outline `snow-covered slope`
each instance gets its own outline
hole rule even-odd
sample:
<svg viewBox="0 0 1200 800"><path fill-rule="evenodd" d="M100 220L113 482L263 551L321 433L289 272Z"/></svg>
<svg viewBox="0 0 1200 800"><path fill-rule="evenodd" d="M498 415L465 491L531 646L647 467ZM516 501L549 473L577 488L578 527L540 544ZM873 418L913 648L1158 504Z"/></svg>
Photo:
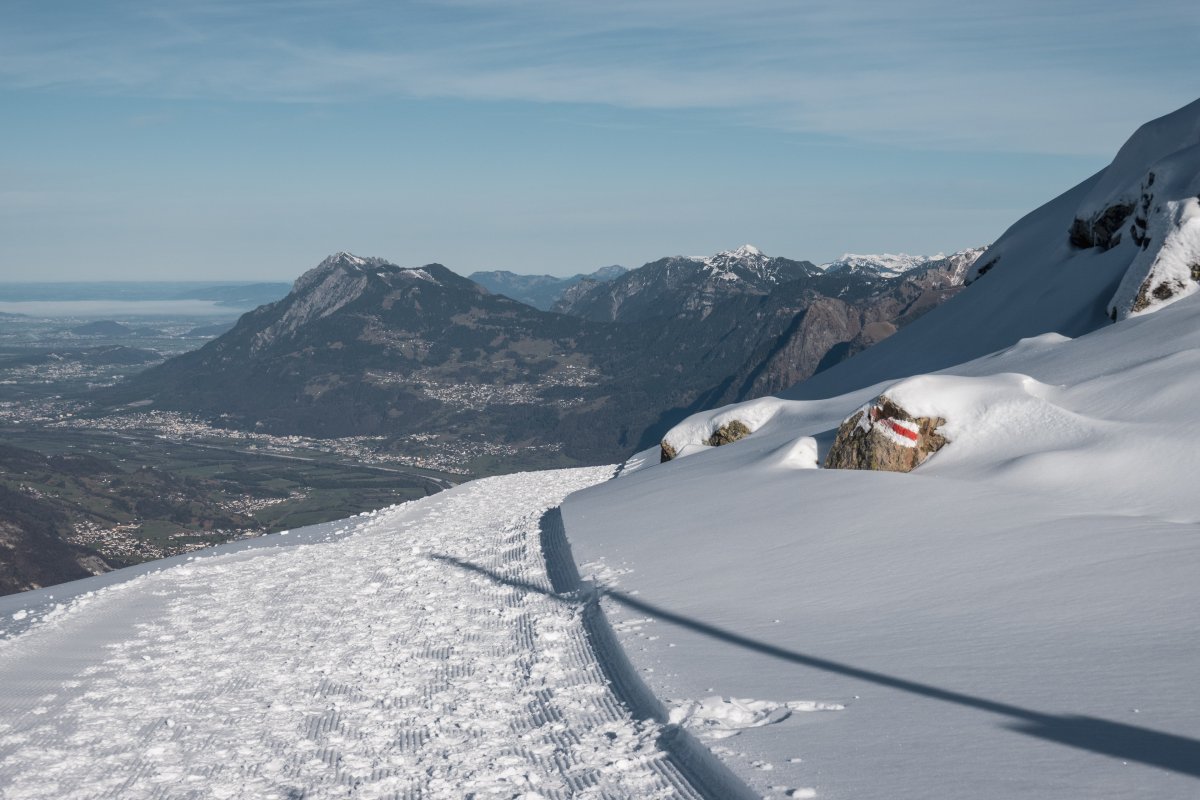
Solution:
<svg viewBox="0 0 1200 800"><path fill-rule="evenodd" d="M796 715L715 743L760 791L774 784L814 788L818 797L888 798L973 797L1106 798L1193 796L1200 773L1200 697L1192 689L1199 670L1200 504L1191 469L1200 434L1185 422L1200 388L1200 297L1188 297L1159 313L1113 325L1076 340L1049 334L957 367L954 375L922 376L818 401L759 400L694 416L668 435L687 456L659 466L656 454L643 454L620 478L570 497L563 507L567 529L583 571L616 588L607 606L616 619L628 616L626 645L656 691L684 709L708 697L845 705L834 714ZM842 419L883 390L915 414L943 416L950 444L911 474L816 469ZM746 439L715 449L697 444L733 418L756 430Z"/></svg>
<svg viewBox="0 0 1200 800"><path fill-rule="evenodd" d="M1194 292L1200 274L1200 115L1200 100L1141 127L1120 151L1110 166L1019 220L975 263L966 277L971 285L960 295L870 350L793 388L786 397L809 398L827 396L886 379L944 368L1011 345L1022 338L1053 332L1074 337L1110 324L1112 320L1151 311Z"/></svg>

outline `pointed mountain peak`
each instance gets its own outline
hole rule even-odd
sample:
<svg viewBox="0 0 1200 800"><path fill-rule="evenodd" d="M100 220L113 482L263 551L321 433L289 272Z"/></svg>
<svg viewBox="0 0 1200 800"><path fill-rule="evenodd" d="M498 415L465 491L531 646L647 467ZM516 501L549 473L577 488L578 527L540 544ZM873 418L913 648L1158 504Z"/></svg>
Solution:
<svg viewBox="0 0 1200 800"><path fill-rule="evenodd" d="M744 244L734 249L722 251L704 260L708 262L729 262L733 261L744 262L757 262L768 258L760 249L750 244Z"/></svg>
<svg viewBox="0 0 1200 800"><path fill-rule="evenodd" d="M318 265L318 269L323 268L335 267L366 268L391 265L387 260L376 257L361 257L345 251L339 251L326 258Z"/></svg>

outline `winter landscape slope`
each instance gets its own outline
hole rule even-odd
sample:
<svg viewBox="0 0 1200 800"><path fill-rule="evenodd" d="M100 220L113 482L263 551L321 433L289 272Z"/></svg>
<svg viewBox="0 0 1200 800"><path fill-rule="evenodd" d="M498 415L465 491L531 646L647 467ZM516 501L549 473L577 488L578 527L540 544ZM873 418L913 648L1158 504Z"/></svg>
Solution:
<svg viewBox="0 0 1200 800"><path fill-rule="evenodd" d="M1141 254L1159 250L1158 265L1200 262L1200 252L1189 248L1190 200L1172 190L1148 205L1160 222L1121 221L1121 241L1083 248L1072 223L1115 197L1103 172L1019 221L978 263L969 289L879 345L792 389L789 401L766 398L693 416L667 434L682 457L660 465L656 449L631 460L619 478L569 497L562 511L577 560L609 591L605 607L626 627L626 648L660 697L678 698L678 720L707 737L755 787L809 786L817 796L867 798L990 797L1193 797L1200 774L1200 701L1191 687L1200 669L1200 645L1193 635L1200 606L1200 506L1190 470L1200 437L1186 422L1200 387L1200 299L1186 282L1168 299L1109 322L1117 286L1180 272L1148 270ZM949 444L911 474L819 469L840 422L883 391L916 416L940 417ZM1138 131L1140 167L1114 162L1136 184L1167 163L1173 177L1154 186L1188 185L1179 175L1200 173L1195 147L1199 102ZM739 718L798 699L845 707L836 712L769 719L731 739L713 717ZM736 418L754 432L720 449L703 445L710 434ZM1157 231L1149 246L1130 242L1141 228Z"/></svg>

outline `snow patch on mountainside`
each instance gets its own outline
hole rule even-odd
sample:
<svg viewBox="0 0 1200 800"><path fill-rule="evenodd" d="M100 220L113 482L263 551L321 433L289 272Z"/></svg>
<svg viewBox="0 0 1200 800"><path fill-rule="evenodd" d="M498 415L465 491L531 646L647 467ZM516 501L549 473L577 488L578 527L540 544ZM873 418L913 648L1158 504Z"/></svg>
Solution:
<svg viewBox="0 0 1200 800"><path fill-rule="evenodd" d="M720 280L739 280L745 277L751 277L758 282L770 284L778 283L785 278L782 270L777 268L775 259L765 254L754 245L746 244L733 249L721 252L698 260L704 265L709 274Z"/></svg>

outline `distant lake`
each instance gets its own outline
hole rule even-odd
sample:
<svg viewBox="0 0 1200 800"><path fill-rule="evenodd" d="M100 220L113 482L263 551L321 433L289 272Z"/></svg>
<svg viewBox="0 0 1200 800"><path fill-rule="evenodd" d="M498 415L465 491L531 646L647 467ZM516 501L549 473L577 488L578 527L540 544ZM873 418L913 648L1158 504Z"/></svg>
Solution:
<svg viewBox="0 0 1200 800"><path fill-rule="evenodd" d="M232 318L243 312L280 299L289 293L291 285L283 282L256 283L246 282L196 282L147 281L137 282L0 282L0 313L13 313L45 318L178 317L209 317Z"/></svg>
<svg viewBox="0 0 1200 800"><path fill-rule="evenodd" d="M235 317L242 311L210 300L39 300L35 301L0 301L0 312L27 315L32 317L99 318L153 317Z"/></svg>

